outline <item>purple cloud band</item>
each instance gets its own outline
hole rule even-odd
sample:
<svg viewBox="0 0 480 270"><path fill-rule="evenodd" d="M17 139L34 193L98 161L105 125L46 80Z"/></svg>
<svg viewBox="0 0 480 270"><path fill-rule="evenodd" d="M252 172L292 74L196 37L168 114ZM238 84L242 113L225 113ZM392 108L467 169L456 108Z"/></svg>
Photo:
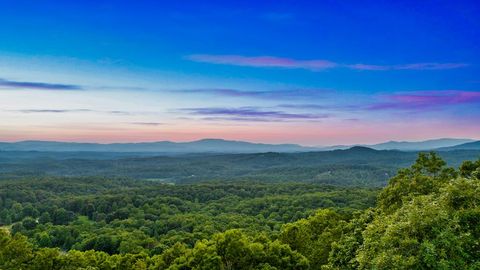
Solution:
<svg viewBox="0 0 480 270"><path fill-rule="evenodd" d="M61 113L80 112L92 112L92 110L88 109L26 109L24 110L17 110L18 112L25 113Z"/></svg>
<svg viewBox="0 0 480 270"><path fill-rule="evenodd" d="M129 123L133 125L150 126L158 126L165 125L165 123L155 122L131 122Z"/></svg>
<svg viewBox="0 0 480 270"><path fill-rule="evenodd" d="M48 83L34 82L14 81L2 79L0 79L0 87L3 87L15 89L27 89L50 90L61 90L65 91L76 90L80 90L84 89L82 87L78 85L62 84Z"/></svg>
<svg viewBox="0 0 480 270"><path fill-rule="evenodd" d="M21 110L12 110L15 112L23 113L27 114L34 113L59 113L57 114L64 113L73 113L77 112L84 113L104 113L116 115L129 115L133 113L126 111L106 111L87 109L23 109Z"/></svg>
<svg viewBox="0 0 480 270"><path fill-rule="evenodd" d="M383 96L383 98L387 101L374 104L368 107L369 110L423 110L452 105L473 104L480 103L480 91L471 91L449 90L438 90L436 91L418 91L410 93L394 94Z"/></svg>
<svg viewBox="0 0 480 270"><path fill-rule="evenodd" d="M321 59L307 60L301 60L289 58L285 58L270 56L254 56L254 57L238 55L220 55L198 54L185 56L185 58L192 61L205 63L252 67L261 67L266 68L270 67L290 69L305 69L315 71L337 68L346 68L356 70L369 70L373 71L388 70L431 70L454 69L469 66L465 63L419 63L396 65L382 65L360 64L343 64Z"/></svg>
<svg viewBox="0 0 480 270"><path fill-rule="evenodd" d="M254 121L263 121L296 120L317 120L329 117L329 115L325 114L316 114L294 113L289 113L281 111L263 110L259 108L255 107L226 108L225 108L214 107L210 108L185 108L180 110L193 115L197 115L207 117L206 119L218 119L237 120L246 121L246 119Z"/></svg>
<svg viewBox="0 0 480 270"><path fill-rule="evenodd" d="M207 89L197 89L175 90L174 92L178 93L193 94L207 94L223 96L232 97L248 97L262 99L269 99L273 98L278 99L307 98L310 98L316 96L322 96L333 91L326 89L302 89L280 90L249 91L233 89L211 88Z"/></svg>

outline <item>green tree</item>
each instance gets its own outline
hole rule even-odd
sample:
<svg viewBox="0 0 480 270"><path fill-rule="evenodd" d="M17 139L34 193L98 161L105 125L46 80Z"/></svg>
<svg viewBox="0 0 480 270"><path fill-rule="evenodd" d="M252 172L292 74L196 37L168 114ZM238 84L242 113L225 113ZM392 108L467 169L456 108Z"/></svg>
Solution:
<svg viewBox="0 0 480 270"><path fill-rule="evenodd" d="M29 217L25 217L22 222L22 226L27 230L33 230L37 225L37 221L33 218Z"/></svg>
<svg viewBox="0 0 480 270"><path fill-rule="evenodd" d="M331 250L332 243L339 240L342 233L343 228L347 223L341 215L330 209L324 209L318 211L312 216L307 219L302 219L296 222L284 225L279 238L282 242L287 244L293 249L306 256L314 268L319 268L328 262L329 254Z"/></svg>
<svg viewBox="0 0 480 270"><path fill-rule="evenodd" d="M12 238L6 230L0 229L0 269L9 270L28 269L29 263L33 258L32 245L28 242L26 237L20 234L15 234Z"/></svg>
<svg viewBox="0 0 480 270"><path fill-rule="evenodd" d="M390 183L379 196L378 207L359 219L353 219L349 224L346 231L339 241L333 244L333 248L329 260L329 265L324 269L478 269L480 265L480 181L473 179L457 178L455 173L442 173L444 163L431 156L421 155L411 170L404 170L394 177ZM471 163L464 166L465 171L471 171Z"/></svg>
<svg viewBox="0 0 480 270"><path fill-rule="evenodd" d="M434 192L438 192L439 188L448 181L458 176L454 169L445 167L446 163L438 155L433 152L427 153L420 153L415 163L408 169L403 169L398 172L398 174L391 179L387 187L382 190L378 197L378 205L381 210L386 211L393 211L399 208L402 204L406 197L410 197L418 195L426 195Z"/></svg>
<svg viewBox="0 0 480 270"><path fill-rule="evenodd" d="M480 181L480 159L474 162L472 161L464 161L460 167L459 172L460 170L460 175L463 177L471 179L479 179Z"/></svg>
<svg viewBox="0 0 480 270"><path fill-rule="evenodd" d="M48 212L44 212L40 215L39 219L39 223L44 224L48 223L52 221L49 213Z"/></svg>

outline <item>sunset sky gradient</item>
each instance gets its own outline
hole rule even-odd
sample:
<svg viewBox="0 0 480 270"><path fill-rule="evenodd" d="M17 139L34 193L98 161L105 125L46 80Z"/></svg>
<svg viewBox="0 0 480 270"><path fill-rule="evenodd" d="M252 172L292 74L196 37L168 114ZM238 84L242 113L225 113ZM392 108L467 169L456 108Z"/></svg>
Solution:
<svg viewBox="0 0 480 270"><path fill-rule="evenodd" d="M41 140L96 142L185 141L207 138L218 138L270 143L297 143L307 145L374 143L392 140L419 140L447 137L480 139L480 6L477 1L320 1L245 1L239 3L216 1L17 1L0 1L0 141Z"/></svg>

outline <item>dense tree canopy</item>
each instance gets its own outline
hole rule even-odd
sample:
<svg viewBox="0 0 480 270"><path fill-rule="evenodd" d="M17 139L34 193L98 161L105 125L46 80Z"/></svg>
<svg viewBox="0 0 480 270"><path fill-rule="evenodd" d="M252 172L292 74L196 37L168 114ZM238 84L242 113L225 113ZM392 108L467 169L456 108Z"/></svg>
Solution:
<svg viewBox="0 0 480 270"><path fill-rule="evenodd" d="M197 154L170 156L143 156L139 153L89 152L24 152L0 151L0 179L17 179L30 176L59 177L105 177L109 178L122 177L127 177L132 179L161 181L169 183L198 183L204 181L220 180L225 181L250 181L274 183L289 182L296 182L319 183L341 186L381 187L385 186L398 169L408 166L415 161L417 153L391 150L378 151L365 147L355 147L345 150L293 153L219 154ZM463 150L461 151L440 151L439 155L451 166L459 166L465 160L470 160L478 158L480 150Z"/></svg>
<svg viewBox="0 0 480 270"><path fill-rule="evenodd" d="M480 166L480 162L465 162L460 168L459 172L445 167L445 163L434 153L420 154L416 162L411 168L402 170L391 180L389 185L380 193L376 208L367 211L357 219L352 219L346 233L333 246L330 256L329 268L334 269L480 269L480 183L474 173Z"/></svg>
<svg viewBox="0 0 480 270"><path fill-rule="evenodd" d="M480 269L480 161L465 161L457 171L449 167L434 153L422 153L410 168L402 169L378 195L376 189L343 188L304 183L262 184L251 182L218 182L184 185L170 185L157 182L91 178L47 179L33 179L0 182L0 217L3 227L0 231L0 269Z"/></svg>

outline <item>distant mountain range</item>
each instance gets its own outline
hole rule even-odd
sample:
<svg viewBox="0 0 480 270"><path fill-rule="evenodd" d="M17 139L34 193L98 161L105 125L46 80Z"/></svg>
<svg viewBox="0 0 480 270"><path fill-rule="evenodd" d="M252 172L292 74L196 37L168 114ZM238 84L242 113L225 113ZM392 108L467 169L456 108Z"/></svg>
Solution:
<svg viewBox="0 0 480 270"><path fill-rule="evenodd" d="M473 141L475 142L471 142L453 146L440 148L437 150L441 151L445 151L460 150L480 150L480 141Z"/></svg>
<svg viewBox="0 0 480 270"><path fill-rule="evenodd" d="M439 150L455 150L453 149L448 149L448 148L470 143L475 142L475 140L469 139L462 139L444 138L439 139L435 139L422 141L411 142L405 141L390 141L388 142L370 145L354 145L355 146L361 146L371 148L377 150L389 150L412 151ZM322 147L321 150L326 150L347 149L352 147L353 145L339 145L337 146Z"/></svg>
<svg viewBox="0 0 480 270"><path fill-rule="evenodd" d="M62 142L46 141L24 141L12 143L0 143L0 151L31 151L54 152L82 152L86 151L93 152L140 152L163 153L249 153L272 152L303 152L320 150L312 147L306 147L294 144L268 144L254 143L239 141L230 141L219 139L204 139L202 140L187 142L174 142L166 141L138 143L115 143L109 144L87 143Z"/></svg>
<svg viewBox="0 0 480 270"><path fill-rule="evenodd" d="M274 152L296 152L325 151L343 149L347 149L353 147L366 147L377 150L389 150L412 151L435 150L443 151L458 150L473 150L480 149L480 141L476 141L469 139L459 139L444 138L438 139L414 142L399 141L391 141L383 143L370 145L343 145L324 147L308 147L295 144L271 144L253 143L241 141L233 141L218 139L206 139L189 142L174 142L168 141L133 143L113 143L109 144L89 143L62 142L48 141L25 141L10 143L0 142L0 151L27 151L50 152L107 152L130 153L164 153L169 154L180 153L251 153Z"/></svg>

